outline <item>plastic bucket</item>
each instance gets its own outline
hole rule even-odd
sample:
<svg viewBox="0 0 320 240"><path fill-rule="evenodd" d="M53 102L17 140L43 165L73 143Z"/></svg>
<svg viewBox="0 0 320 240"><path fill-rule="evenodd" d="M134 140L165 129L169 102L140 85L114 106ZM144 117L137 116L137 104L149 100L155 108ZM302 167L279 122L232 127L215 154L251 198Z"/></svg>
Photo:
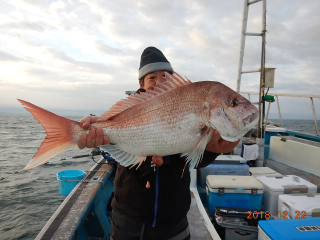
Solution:
<svg viewBox="0 0 320 240"><path fill-rule="evenodd" d="M57 173L57 178L59 186L59 192L61 195L68 196L69 194L78 183L80 181L81 181L85 174L85 172L81 170L65 170Z"/></svg>

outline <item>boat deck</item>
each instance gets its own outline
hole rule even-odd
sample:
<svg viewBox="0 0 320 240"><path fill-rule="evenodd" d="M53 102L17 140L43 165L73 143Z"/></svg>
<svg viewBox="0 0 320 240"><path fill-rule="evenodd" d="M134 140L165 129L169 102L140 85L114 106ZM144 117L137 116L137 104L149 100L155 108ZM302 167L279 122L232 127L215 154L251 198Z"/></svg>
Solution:
<svg viewBox="0 0 320 240"><path fill-rule="evenodd" d="M107 197L105 192L112 192L109 181L102 181L101 179L107 180L112 167L108 164L96 164L89 172L86 178L81 182L77 186L67 197L40 232L36 239L38 240L55 239L108 239L109 226L106 225L108 219L106 215L107 203ZM219 236L215 230L202 204L197 188L191 187L190 191L191 197L191 205L188 213L188 217L190 232L193 240L220 240ZM101 232L97 226L101 226L105 231ZM104 163L106 160L100 160L100 163ZM93 232L89 229L94 229Z"/></svg>
<svg viewBox="0 0 320 240"><path fill-rule="evenodd" d="M197 197L198 193L191 191L191 204L190 209L187 216L188 218L189 226L190 230L190 234L193 240L205 240L203 239L209 240L213 240L212 236L211 235L209 231L210 227L211 226L206 226L206 221L203 216L205 216L202 214L207 214L204 209L202 213L201 214L201 210L198 206L197 202L199 199L201 202L200 197L197 201ZM219 239L221 238L216 237L214 239Z"/></svg>
<svg viewBox="0 0 320 240"><path fill-rule="evenodd" d="M320 177L297 169L281 163L275 161L270 159L268 159L267 162L267 167L268 167L274 170L283 175L295 175L300 177L316 185L317 185L317 192L320 193Z"/></svg>
<svg viewBox="0 0 320 240"><path fill-rule="evenodd" d="M269 158L266 161L266 167L268 167L283 175L295 175L300 177L316 185L317 187L317 192L320 193L320 176L315 175L298 169L279 162ZM281 136L281 138L303 144L315 147L316 148L320 148L320 143L318 142L313 141L292 136ZM247 145L256 144L256 138L250 137L243 137L243 143ZM303 158L301 158L301 162L303 162ZM302 135L304 134L299 134Z"/></svg>

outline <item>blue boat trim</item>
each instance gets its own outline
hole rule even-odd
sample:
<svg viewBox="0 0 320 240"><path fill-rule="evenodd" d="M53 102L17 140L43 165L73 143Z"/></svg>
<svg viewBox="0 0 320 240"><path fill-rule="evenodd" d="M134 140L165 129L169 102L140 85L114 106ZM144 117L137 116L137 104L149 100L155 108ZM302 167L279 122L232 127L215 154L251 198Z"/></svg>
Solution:
<svg viewBox="0 0 320 240"><path fill-rule="evenodd" d="M320 136L313 135L299 132L293 131L286 130L286 135L292 136L304 139L313 141L318 142L320 143Z"/></svg>

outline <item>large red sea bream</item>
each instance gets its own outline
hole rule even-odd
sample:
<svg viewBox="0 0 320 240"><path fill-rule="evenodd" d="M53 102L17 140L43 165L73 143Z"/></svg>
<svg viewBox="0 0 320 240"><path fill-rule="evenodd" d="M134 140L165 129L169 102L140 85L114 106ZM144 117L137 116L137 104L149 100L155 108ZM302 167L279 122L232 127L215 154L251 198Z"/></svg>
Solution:
<svg viewBox="0 0 320 240"><path fill-rule="evenodd" d="M135 165L141 163L149 156L163 156L181 153L186 156L190 169L194 168L200 160L214 129L218 130L222 138L228 141L235 142L253 127L258 121L258 110L246 99L220 82L208 81L190 83L175 73L174 75L166 74L166 82L159 83L151 90L130 96L118 102L99 118L99 122L91 124L90 128L101 127L110 140L112 144L100 146L100 148L110 153L110 155L124 166ZM32 159L24 169L28 169L38 166L59 153L76 144L82 134L89 132L81 128L78 122L61 117L25 101L19 100L25 107L40 123L45 129L47 136Z"/></svg>

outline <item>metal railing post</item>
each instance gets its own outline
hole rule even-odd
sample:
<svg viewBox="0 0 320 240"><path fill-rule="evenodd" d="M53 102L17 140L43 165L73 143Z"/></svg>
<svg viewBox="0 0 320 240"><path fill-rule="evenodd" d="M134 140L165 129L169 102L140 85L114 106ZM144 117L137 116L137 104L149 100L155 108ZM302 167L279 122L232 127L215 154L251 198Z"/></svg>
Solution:
<svg viewBox="0 0 320 240"><path fill-rule="evenodd" d="M247 26L248 12L248 0L244 0L243 16L242 27L240 45L240 54L238 68L238 74L236 90L239 94L240 91L241 75L242 70L244 53L246 33Z"/></svg>
<svg viewBox="0 0 320 240"><path fill-rule="evenodd" d="M278 110L280 123L281 127L283 127L281 115L279 103L278 97L276 94L276 98Z"/></svg>
<svg viewBox="0 0 320 240"><path fill-rule="evenodd" d="M278 98L278 96L287 97L295 97L306 98L310 98L312 111L313 115L316 133L317 136L320 136L319 134L316 117L316 113L314 108L313 99L313 98L317 98L320 99L320 95L308 94L294 94L282 93L278 93L272 94L274 93L268 93L268 95L275 96L277 103L278 110L281 127L283 127L280 109ZM248 94L248 96L253 95L259 95L259 92L240 92L240 94ZM266 119L268 119L270 104L270 102L269 101L268 111Z"/></svg>
<svg viewBox="0 0 320 240"><path fill-rule="evenodd" d="M316 116L314 108L313 99L314 98L310 97L312 110L314 119L316 134L318 137L319 135L317 124Z"/></svg>
<svg viewBox="0 0 320 240"><path fill-rule="evenodd" d="M265 119L267 124L268 118L270 107L271 102L268 102L268 108L266 118Z"/></svg>

